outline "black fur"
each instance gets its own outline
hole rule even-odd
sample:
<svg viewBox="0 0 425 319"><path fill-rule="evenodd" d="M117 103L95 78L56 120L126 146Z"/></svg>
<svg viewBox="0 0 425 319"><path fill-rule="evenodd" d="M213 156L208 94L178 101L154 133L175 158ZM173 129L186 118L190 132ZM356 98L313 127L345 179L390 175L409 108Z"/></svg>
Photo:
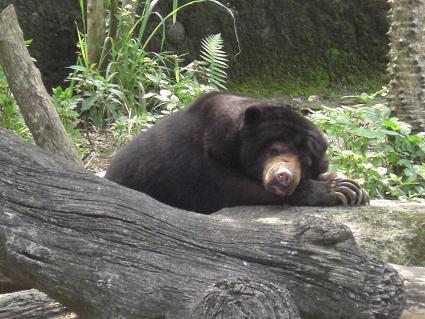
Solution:
<svg viewBox="0 0 425 319"><path fill-rule="evenodd" d="M243 205L256 205L289 203L297 205L334 205L338 203L334 187L327 181L316 180L319 175L328 170L328 159L326 155L327 143L321 130L303 116L286 106L275 105L258 99L222 93L211 93L201 97L186 107L163 120L150 129L137 136L116 155L106 173L106 178L125 186L145 193L169 205L201 213L212 213L224 207ZM312 165L302 167L300 184L291 196L280 197L265 190L262 181L263 152L267 145L275 142L282 142L288 145L292 154L296 154L302 164L307 157Z"/></svg>

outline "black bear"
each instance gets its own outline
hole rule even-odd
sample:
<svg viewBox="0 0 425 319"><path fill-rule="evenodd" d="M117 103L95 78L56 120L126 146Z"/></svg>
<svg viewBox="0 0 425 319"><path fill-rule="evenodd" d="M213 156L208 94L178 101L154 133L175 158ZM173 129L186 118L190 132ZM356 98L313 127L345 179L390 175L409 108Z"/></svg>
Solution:
<svg viewBox="0 0 425 319"><path fill-rule="evenodd" d="M354 181L337 178L331 174L324 174L328 171L327 143L322 131L305 117L288 107L253 98L223 93L209 93L199 98L189 105L161 121L153 127L137 136L116 155L106 173L106 178L124 186L143 192L164 203L187 210L209 214L222 208L240 205L267 205L284 204L316 206L345 205L360 205L368 202L368 196Z"/></svg>

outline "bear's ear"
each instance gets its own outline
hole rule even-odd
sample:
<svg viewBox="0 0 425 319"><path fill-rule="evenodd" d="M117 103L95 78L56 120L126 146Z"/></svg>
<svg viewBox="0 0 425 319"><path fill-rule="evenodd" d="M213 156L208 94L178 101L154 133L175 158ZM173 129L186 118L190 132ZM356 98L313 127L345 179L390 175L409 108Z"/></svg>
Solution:
<svg viewBox="0 0 425 319"><path fill-rule="evenodd" d="M261 111L258 107L254 106L248 107L245 111L244 119L246 124L251 125L259 123L261 120Z"/></svg>

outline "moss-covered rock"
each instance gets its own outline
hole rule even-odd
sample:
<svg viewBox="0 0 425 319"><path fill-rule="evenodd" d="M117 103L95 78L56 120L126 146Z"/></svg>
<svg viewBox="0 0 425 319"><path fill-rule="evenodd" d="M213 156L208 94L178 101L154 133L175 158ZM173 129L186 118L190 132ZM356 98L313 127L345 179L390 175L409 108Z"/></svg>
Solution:
<svg viewBox="0 0 425 319"><path fill-rule="evenodd" d="M387 41L386 34L388 26L386 15L388 8L385 0L328 1L317 1L313 0L301 1L259 0L255 1L237 0L225 1L234 12L240 41L241 54L234 56L238 51L232 20L225 10L211 3L193 6L180 12L178 18L184 29L184 41L179 41L178 48L190 51L193 57L199 50L201 38L213 33L222 33L227 51L231 56L232 64L231 75L235 83L255 79L263 82L265 87L272 81L276 86L290 79L300 85L324 85L337 82L356 82L369 79L371 75L383 74L386 67Z"/></svg>
<svg viewBox="0 0 425 319"><path fill-rule="evenodd" d="M79 1L71 0L62 1L50 0L0 0L0 12L10 4L14 4L18 17L20 25L24 33L24 38L32 41L29 47L30 54L36 60L36 64L43 76L43 81L48 89L59 85L66 77L70 73L69 66L75 64L76 60L76 53L77 35L76 22L80 21L81 15Z"/></svg>
<svg viewBox="0 0 425 319"><path fill-rule="evenodd" d="M292 221L295 217L303 215L311 215L326 218L347 225L351 229L358 244L365 252L386 262L412 266L425 266L425 203L404 202L381 200L374 200L369 206L350 208L352 207L290 207L283 209L279 207L247 207L243 209L224 209L218 213L231 217L239 217L256 220L266 223L284 223Z"/></svg>

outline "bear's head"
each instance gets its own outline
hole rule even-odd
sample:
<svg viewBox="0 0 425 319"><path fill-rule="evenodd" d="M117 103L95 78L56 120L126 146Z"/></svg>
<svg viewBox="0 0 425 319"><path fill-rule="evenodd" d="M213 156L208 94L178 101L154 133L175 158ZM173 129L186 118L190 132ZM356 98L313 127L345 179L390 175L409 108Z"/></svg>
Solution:
<svg viewBox="0 0 425 319"><path fill-rule="evenodd" d="M329 163L326 153L327 147L327 142L321 130L302 115L296 112L287 106L266 105L251 106L245 110L243 122L240 132L240 161L247 174L254 178L262 181L266 190L279 196L290 196L295 190L302 179L315 179L322 173L327 171Z"/></svg>

